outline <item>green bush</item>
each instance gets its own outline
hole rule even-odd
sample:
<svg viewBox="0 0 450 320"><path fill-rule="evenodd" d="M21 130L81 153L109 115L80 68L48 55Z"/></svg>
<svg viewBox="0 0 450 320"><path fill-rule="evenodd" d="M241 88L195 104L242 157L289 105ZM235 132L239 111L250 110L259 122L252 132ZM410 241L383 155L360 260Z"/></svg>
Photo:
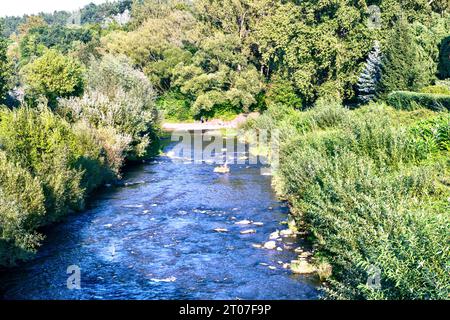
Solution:
<svg viewBox="0 0 450 320"><path fill-rule="evenodd" d="M18 165L8 161L5 152L0 151L0 266L9 265L14 264L15 260L19 258L23 259L29 257L31 253L35 252L43 236L35 232L45 214L44 197L43 189L38 179L33 177L27 170L22 168Z"/></svg>
<svg viewBox="0 0 450 320"><path fill-rule="evenodd" d="M419 137L421 143L425 143L432 146L428 148L430 149L441 150L446 151L444 150L450 151L450 115L447 113L430 119L421 121L416 125L411 128L411 130L415 136Z"/></svg>
<svg viewBox="0 0 450 320"><path fill-rule="evenodd" d="M126 141L130 141L124 151L124 156L129 160L136 160L148 155L151 144L157 143L158 120L159 116L155 106L153 88L143 73L132 68L126 58L106 56L100 61L94 61L88 73L87 89L83 97L66 99L60 99L57 112L70 122L75 123L81 121L85 121L95 128L113 128L119 136L117 142L123 145Z"/></svg>
<svg viewBox="0 0 450 320"><path fill-rule="evenodd" d="M433 85L435 86L430 86L422 88L420 91L422 93L437 94L446 95L450 95L450 89L448 86L440 85Z"/></svg>
<svg viewBox="0 0 450 320"><path fill-rule="evenodd" d="M425 93L420 93L405 91L396 91L388 95L387 102L388 104L395 108L405 110L413 110L421 107L436 111L450 110L450 95L446 95Z"/></svg>
<svg viewBox="0 0 450 320"><path fill-rule="evenodd" d="M167 121L190 121L194 119L194 115L191 111L189 101L182 95L178 93L174 92L169 92L160 97L157 101L157 107L163 118Z"/></svg>
<svg viewBox="0 0 450 320"><path fill-rule="evenodd" d="M40 96L46 97L53 107L55 106L57 98L64 97L77 96L82 94L84 87L84 72L81 64L72 58L67 57L55 50L47 50L43 55L32 62L24 68L24 79L27 89L29 100L34 101Z"/></svg>
<svg viewBox="0 0 450 320"><path fill-rule="evenodd" d="M325 101L307 112L285 111L281 108L272 107L258 119L247 125L251 128L268 129L280 128L280 161L274 180L277 191L291 202L292 211L299 228L308 231L316 249L314 259L317 263L325 261L332 266L332 275L324 289L328 298L345 299L447 299L450 288L450 277L448 271L450 256L448 241L450 181L450 169L448 160L449 126L450 117L447 113L438 115L431 113L397 111L382 105L370 105L354 112L332 104L327 110ZM381 270L381 290L367 287L368 271L373 266ZM417 118L425 115L429 118L417 123Z"/></svg>
<svg viewBox="0 0 450 320"><path fill-rule="evenodd" d="M43 106L36 108L22 107L12 110L4 108L0 110L0 265L11 265L17 261L30 257L35 251L44 237L36 231L41 227L60 220L71 212L83 209L87 193L116 177L114 150L106 149L116 145L110 141L109 132L92 128L82 122L73 126Z"/></svg>
<svg viewBox="0 0 450 320"><path fill-rule="evenodd" d="M10 161L28 169L33 176L38 178L42 185L44 191L46 208L50 214L45 218L52 222L65 215L72 209L80 209L83 205L83 191L80 183L82 178L81 173L74 168L76 162L82 155L78 153L76 137L69 124L62 120L47 109L40 111L24 107L11 111L4 109L0 111L0 142Z"/></svg>
<svg viewBox="0 0 450 320"><path fill-rule="evenodd" d="M301 109L303 105L303 101L295 91L294 87L290 81L282 79L283 78L279 77L272 80L268 87L266 94L266 102L269 104L282 104L289 107L296 109Z"/></svg>

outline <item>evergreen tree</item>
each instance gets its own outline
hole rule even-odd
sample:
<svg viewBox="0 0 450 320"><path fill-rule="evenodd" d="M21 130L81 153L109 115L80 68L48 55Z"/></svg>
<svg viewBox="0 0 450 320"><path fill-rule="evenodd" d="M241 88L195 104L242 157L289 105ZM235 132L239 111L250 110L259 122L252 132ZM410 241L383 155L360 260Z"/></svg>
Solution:
<svg viewBox="0 0 450 320"><path fill-rule="evenodd" d="M440 54L439 69L441 79L450 78L450 36L443 39L440 48Z"/></svg>
<svg viewBox="0 0 450 320"><path fill-rule="evenodd" d="M404 21L399 21L388 37L385 49L383 51L383 55L381 67L381 77L379 89L382 95L386 95L393 91L403 90L416 91L430 84L435 76L435 66L433 62L416 40L410 25Z"/></svg>
<svg viewBox="0 0 450 320"><path fill-rule="evenodd" d="M372 51L369 55L366 62L363 70L359 77L357 84L358 94L358 98L360 103L364 104L369 102L375 99L377 95L378 86L381 78L381 48L377 40Z"/></svg>

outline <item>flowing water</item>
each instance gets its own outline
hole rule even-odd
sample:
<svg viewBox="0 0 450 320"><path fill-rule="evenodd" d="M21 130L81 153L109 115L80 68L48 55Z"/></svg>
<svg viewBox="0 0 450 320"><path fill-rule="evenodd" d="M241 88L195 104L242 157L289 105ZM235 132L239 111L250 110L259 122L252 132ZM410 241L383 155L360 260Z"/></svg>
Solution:
<svg viewBox="0 0 450 320"><path fill-rule="evenodd" d="M285 203L278 201L271 188L271 178L262 174L258 165L230 165L231 173L223 175L214 172L214 165L175 161L167 156L162 156L153 161L130 169L124 178L124 184L106 189L92 199L86 212L70 216L66 221L49 229L46 241L35 259L0 275L3 299L230 299L316 299L318 295L316 278L295 275L281 266L297 257L292 250L300 245L295 239L285 238L277 244L283 251L259 249L252 245L267 242L272 232L287 228L280 223L287 220L288 209ZM81 289L67 289L68 266L79 266ZM241 220L251 220L264 225L236 225ZM243 235L240 231L254 229L257 233ZM229 230L222 233L213 230L220 228ZM173 148L174 143L165 149Z"/></svg>

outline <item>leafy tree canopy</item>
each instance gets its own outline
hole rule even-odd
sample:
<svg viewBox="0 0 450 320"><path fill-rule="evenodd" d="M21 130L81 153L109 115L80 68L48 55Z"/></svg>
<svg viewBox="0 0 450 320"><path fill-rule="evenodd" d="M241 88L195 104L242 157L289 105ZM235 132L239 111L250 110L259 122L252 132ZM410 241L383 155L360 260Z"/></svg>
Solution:
<svg viewBox="0 0 450 320"><path fill-rule="evenodd" d="M51 49L46 51L43 55L32 62L24 68L24 80L29 98L34 99L43 96L48 99L51 104L55 104L57 98L63 97L76 96L82 94L84 86L83 69L81 65L75 59L63 55L55 50Z"/></svg>

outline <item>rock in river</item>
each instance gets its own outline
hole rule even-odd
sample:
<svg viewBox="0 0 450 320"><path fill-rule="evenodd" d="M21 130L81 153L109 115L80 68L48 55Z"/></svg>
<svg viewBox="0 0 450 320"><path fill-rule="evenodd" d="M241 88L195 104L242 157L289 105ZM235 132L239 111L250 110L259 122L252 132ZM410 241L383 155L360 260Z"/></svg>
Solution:
<svg viewBox="0 0 450 320"><path fill-rule="evenodd" d="M162 282L174 282L178 279L177 278L172 276L172 277L167 278L163 279L157 279L155 278L149 279L153 282L157 282L155 283Z"/></svg>
<svg viewBox="0 0 450 320"><path fill-rule="evenodd" d="M294 232L290 229L285 229L287 230L282 230L280 233L281 236L286 237L293 236L294 234Z"/></svg>
<svg viewBox="0 0 450 320"><path fill-rule="evenodd" d="M274 241L269 241L264 244L264 248L270 250L274 250L277 246L276 242Z"/></svg>
<svg viewBox="0 0 450 320"><path fill-rule="evenodd" d="M279 238L280 238L280 234L278 230L270 234L270 240L275 240Z"/></svg>
<svg viewBox="0 0 450 320"><path fill-rule="evenodd" d="M252 223L251 221L247 220L243 220L238 222L234 223L237 225L248 225Z"/></svg>
<svg viewBox="0 0 450 320"><path fill-rule="evenodd" d="M243 235L252 234L255 234L257 231L253 229L248 229L250 230L246 230L239 232Z"/></svg>
<svg viewBox="0 0 450 320"><path fill-rule="evenodd" d="M317 269L311 264L304 260L295 260L291 262L290 267L290 268L293 273L300 274L311 274L317 272Z"/></svg>

